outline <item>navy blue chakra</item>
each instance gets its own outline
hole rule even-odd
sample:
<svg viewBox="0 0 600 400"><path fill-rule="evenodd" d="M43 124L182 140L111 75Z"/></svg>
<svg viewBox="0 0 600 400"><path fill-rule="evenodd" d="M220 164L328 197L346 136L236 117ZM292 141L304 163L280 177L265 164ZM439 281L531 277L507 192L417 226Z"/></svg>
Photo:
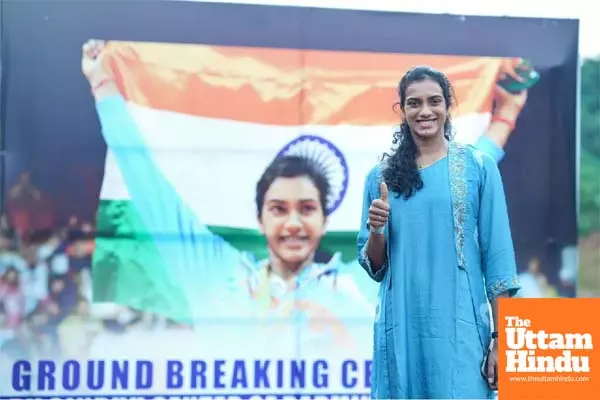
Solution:
<svg viewBox="0 0 600 400"><path fill-rule="evenodd" d="M291 155L304 157L318 164L325 171L326 177L329 182L331 190L326 205L329 216L340 206L347 192L349 180L349 169L345 158L341 151L331 142L321 137L313 135L300 135L282 148L277 155L277 157Z"/></svg>

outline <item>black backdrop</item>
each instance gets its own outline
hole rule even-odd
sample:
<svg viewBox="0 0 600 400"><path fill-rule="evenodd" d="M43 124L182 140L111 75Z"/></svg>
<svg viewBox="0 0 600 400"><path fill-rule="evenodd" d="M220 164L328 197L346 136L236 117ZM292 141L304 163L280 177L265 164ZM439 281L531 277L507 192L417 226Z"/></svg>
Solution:
<svg viewBox="0 0 600 400"><path fill-rule="evenodd" d="M105 149L89 90L80 70L81 45L89 38L226 45L361 51L523 57L530 60L541 74L541 81L530 91L528 103L506 148L507 155L500 166L505 182L515 243L521 263L534 254L559 262L558 252L561 246L576 244L576 106L578 63L578 21L562 20L434 15L286 7L159 1L27 1L3 2L2 86L1 101L3 144L2 193L12 185L20 171L30 171L36 184L57 199L65 214L77 214L93 220L103 172ZM551 281L555 281L558 268L557 264L552 268Z"/></svg>

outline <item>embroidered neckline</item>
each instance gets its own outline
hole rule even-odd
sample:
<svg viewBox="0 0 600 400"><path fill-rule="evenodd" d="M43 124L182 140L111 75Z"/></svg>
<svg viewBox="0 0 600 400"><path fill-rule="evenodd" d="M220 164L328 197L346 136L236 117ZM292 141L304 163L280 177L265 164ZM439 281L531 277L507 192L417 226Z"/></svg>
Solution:
<svg viewBox="0 0 600 400"><path fill-rule="evenodd" d="M448 157L448 153L446 153L446 154L439 158L433 162L426 165L418 164L418 166L419 170L423 170L433 166L440 162Z"/></svg>

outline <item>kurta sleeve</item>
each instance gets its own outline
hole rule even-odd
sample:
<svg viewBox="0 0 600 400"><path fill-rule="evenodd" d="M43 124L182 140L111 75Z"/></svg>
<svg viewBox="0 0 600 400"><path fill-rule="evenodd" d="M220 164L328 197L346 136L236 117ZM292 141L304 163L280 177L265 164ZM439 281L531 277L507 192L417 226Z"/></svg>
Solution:
<svg viewBox="0 0 600 400"><path fill-rule="evenodd" d="M371 278L377 282L381 282L388 267L388 261L387 254L384 264L375 272L367 255L368 241L370 233L368 222L368 214L370 205L373 200L379 197L379 176L378 169L374 169L367 177L364 185L362 211L361 216L360 227L357 239L358 257L359 264L364 268ZM385 235L386 247L388 242L388 229L386 226Z"/></svg>
<svg viewBox="0 0 600 400"><path fill-rule="evenodd" d="M134 119L128 109L125 100L120 96L111 96L97 101L96 108L100 120L103 136L109 149L115 157L131 198L144 223L171 272L183 280L193 281L199 279L208 280L209 277L229 271L240 264L240 252L220 237L214 234L200 221L160 170Z"/></svg>
<svg viewBox="0 0 600 400"><path fill-rule="evenodd" d="M503 149L497 144L487 136L481 135L477 141L474 146L477 149L487 154L493 158L497 164L504 158L505 153Z"/></svg>
<svg viewBox="0 0 600 400"><path fill-rule="evenodd" d="M503 184L501 176L495 160L489 155L482 153L479 156L481 176L480 199L480 208L478 226L482 265L486 286L487 295L490 301L494 299L503 293L508 292L511 297L515 295L520 288L518 281L516 263Z"/></svg>

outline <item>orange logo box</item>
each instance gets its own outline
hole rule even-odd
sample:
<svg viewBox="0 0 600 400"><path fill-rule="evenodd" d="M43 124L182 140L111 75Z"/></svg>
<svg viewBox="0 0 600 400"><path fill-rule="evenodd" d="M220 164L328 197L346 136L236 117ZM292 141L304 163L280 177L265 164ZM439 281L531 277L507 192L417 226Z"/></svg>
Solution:
<svg viewBox="0 0 600 400"><path fill-rule="evenodd" d="M499 400L575 400L600 399L600 299L585 299L500 299L498 316L499 350Z"/></svg>

